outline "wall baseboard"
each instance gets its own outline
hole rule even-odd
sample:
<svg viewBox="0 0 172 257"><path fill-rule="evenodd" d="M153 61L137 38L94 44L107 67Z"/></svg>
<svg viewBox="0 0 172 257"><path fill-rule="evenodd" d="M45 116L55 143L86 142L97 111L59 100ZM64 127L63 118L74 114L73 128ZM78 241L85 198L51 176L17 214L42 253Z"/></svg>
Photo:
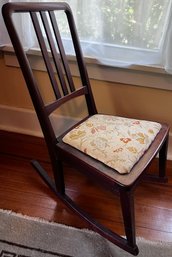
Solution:
<svg viewBox="0 0 172 257"><path fill-rule="evenodd" d="M0 130L2 130L19 133L29 135L41 137L43 137L43 136L39 122L36 113L32 110L21 108L11 107L3 105L0 105ZM75 118L71 118L66 116L56 115L52 115L52 120L57 136L61 134L64 130L75 123L76 123L77 119Z"/></svg>
<svg viewBox="0 0 172 257"><path fill-rule="evenodd" d="M21 108L11 107L3 105L0 105L0 130L8 131L13 132L41 137L43 137L43 135L35 112L32 110ZM60 135L66 128L75 123L76 123L77 119L75 118L72 119L69 117L58 115L54 115L53 118L54 124L57 135ZM168 160L172 160L172 133L170 133L169 142L168 156ZM55 124L59 124L57 125L55 127Z"/></svg>

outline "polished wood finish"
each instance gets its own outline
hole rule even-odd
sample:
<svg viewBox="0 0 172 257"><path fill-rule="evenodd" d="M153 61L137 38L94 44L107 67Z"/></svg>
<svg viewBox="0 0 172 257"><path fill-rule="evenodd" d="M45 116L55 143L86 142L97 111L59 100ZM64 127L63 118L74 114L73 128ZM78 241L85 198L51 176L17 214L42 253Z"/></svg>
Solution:
<svg viewBox="0 0 172 257"><path fill-rule="evenodd" d="M1 131L0 132L0 208L10 210L34 217L40 217L44 219L80 228L90 228L86 222L85 222L76 215L54 195L38 176L30 163L30 159L37 158L49 172L52 176L51 166L44 140L40 138ZM136 235L151 240L172 241L172 202L171 198L172 194L172 161L167 161L167 174L169 179L168 184L152 183L144 181L140 185L135 192L136 226ZM119 201L112 193L104 189L74 169L66 165L65 168L65 174L67 186L67 191L80 205L94 216L98 221L102 222L111 229L116 231L121 234L124 234L122 218ZM156 170L158 163L155 159L149 169L152 174ZM106 204L106 212L103 210Z"/></svg>
<svg viewBox="0 0 172 257"><path fill-rule="evenodd" d="M3 6L2 13L22 71L35 109L39 120L47 147L51 162L53 174L53 179L49 175L46 169L37 161L32 161L32 164L43 180L55 194L62 201L84 220L88 222L92 229L118 246L134 255L138 255L138 248L136 243L135 226L134 191L144 178L148 167L153 159L159 152L159 168L157 174L159 180L166 181L166 160L168 141L169 126L166 124L161 124L162 126L154 141L148 149L134 166L129 174L124 175L120 175L117 171L113 170L102 163L94 159L63 142L63 136L57 137L50 116L56 109L68 101L80 96L84 98L87 105L88 115L81 120L80 122L97 113L97 111L81 49L71 9L67 3L8 3ZM114 230L112 231L106 226L94 219L93 215L88 214L75 198L68 192L64 170L66 161L71 168L76 169L90 178L92 182L96 181L100 185L114 193L119 197L124 224L125 238ZM44 95L31 67L23 46L15 27L15 24L12 18L12 14L18 14L24 12L29 13L35 33L37 37L49 79L51 92L54 92L54 98L45 103ZM75 53L81 82L81 86L77 88L73 81L59 30L59 23L58 18L54 13L62 11L66 16L73 46ZM103 212L107 212L105 203ZM92 200L90 199L89 203L92 208Z"/></svg>

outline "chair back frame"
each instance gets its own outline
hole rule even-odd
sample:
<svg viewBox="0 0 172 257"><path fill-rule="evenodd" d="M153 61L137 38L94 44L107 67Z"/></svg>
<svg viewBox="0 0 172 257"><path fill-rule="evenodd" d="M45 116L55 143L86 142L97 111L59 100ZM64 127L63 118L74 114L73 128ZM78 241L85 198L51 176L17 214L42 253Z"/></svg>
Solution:
<svg viewBox="0 0 172 257"><path fill-rule="evenodd" d="M17 57L27 85L35 109L42 129L54 169L56 170L54 176L57 176L56 153L56 148L57 140L51 122L49 118L52 112L66 102L73 98L83 95L85 95L89 115L97 114L97 111L91 89L86 68L84 63L83 56L79 42L75 24L71 9L67 3L45 3L41 5L37 3L14 3L5 7L4 9L4 18ZM56 99L52 104L45 105L41 95L26 53L23 47L14 23L12 17L13 13L27 13L29 12L38 40L41 51L53 89ZM75 87L67 60L59 30L55 16L55 11L62 11L66 14L74 47L82 84L79 89L75 89ZM41 28L39 23L38 14L40 15L51 51L51 56L48 51ZM55 43L57 43L61 60L69 86L67 89L67 87L56 48ZM52 57L53 59L59 79L59 84L57 83L51 62ZM55 35L54 40L51 34L50 27L47 17L47 14Z"/></svg>

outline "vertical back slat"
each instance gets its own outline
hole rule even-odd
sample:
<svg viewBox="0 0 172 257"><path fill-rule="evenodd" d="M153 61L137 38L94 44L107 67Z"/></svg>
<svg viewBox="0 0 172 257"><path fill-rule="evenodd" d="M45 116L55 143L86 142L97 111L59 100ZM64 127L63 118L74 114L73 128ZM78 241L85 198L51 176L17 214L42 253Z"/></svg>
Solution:
<svg viewBox="0 0 172 257"><path fill-rule="evenodd" d="M52 24L54 32L58 45L61 57L63 63L64 69L66 73L67 78L69 86L71 91L75 91L75 88L72 77L68 63L65 52L62 41L60 33L58 27L55 15L53 11L50 11L50 17Z"/></svg>
<svg viewBox="0 0 172 257"><path fill-rule="evenodd" d="M74 18L71 11L66 11L66 13L68 21L68 25L69 25L72 38L75 51L76 55L76 58L80 74L80 76L83 86L86 86L88 91L88 94L85 95L87 103L88 110L90 115L93 114L97 113L97 110L92 92L92 91L89 79L88 74L85 63L84 64L84 59L80 43L77 32L75 24Z"/></svg>
<svg viewBox="0 0 172 257"><path fill-rule="evenodd" d="M51 31L47 17L46 12L41 12L41 15L42 21L44 25L45 30L49 44L51 51L54 62L59 78L60 82L62 86L62 88L64 95L66 95L68 94L68 90L66 84L66 82L64 78L63 72L62 70L60 61L58 57L58 53L55 45Z"/></svg>
<svg viewBox="0 0 172 257"><path fill-rule="evenodd" d="M61 95L58 86L55 76L50 59L47 49L42 32L38 19L36 12L30 12L30 13L37 36L40 46L43 56L47 70L48 74L49 74L50 80L52 84L55 95L57 98L57 99L61 98Z"/></svg>

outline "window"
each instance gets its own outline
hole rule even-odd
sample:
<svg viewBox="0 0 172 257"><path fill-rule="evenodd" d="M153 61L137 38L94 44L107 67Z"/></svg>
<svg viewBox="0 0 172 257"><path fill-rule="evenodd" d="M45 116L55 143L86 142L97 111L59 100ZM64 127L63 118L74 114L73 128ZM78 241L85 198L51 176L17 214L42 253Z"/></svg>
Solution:
<svg viewBox="0 0 172 257"><path fill-rule="evenodd" d="M66 0L72 8L75 18L76 23L84 54L86 56L94 58L105 64L115 66L127 66L133 64L164 66L167 70L171 71L171 67L172 59L169 53L172 30L169 23L171 16L171 0L93 0L89 1L85 0ZM29 24L27 32L23 31L23 38L27 47L35 47L34 36L29 31ZM70 41L68 38L69 33L62 17L61 18L61 32L66 43L66 44L70 46ZM19 26L21 26L20 31L22 31L22 22L18 22ZM24 16L23 21L30 23Z"/></svg>
<svg viewBox="0 0 172 257"><path fill-rule="evenodd" d="M162 50L164 46L168 26L168 22L170 13L171 1L167 0L94 0L90 1L68 0L67 2L69 3L73 10L78 31L84 52L85 55L94 57L105 63L121 65L136 64L162 64ZM61 26L64 36L67 37L67 31L65 30L65 26Z"/></svg>
<svg viewBox="0 0 172 257"><path fill-rule="evenodd" d="M161 41L168 16L169 5L170 1L166 0L156 0L152 1L148 0L141 1L135 0L93 0L91 1L70 0L66 1L73 7L73 10L78 29L81 39L89 41L93 41L98 43L139 48L146 49L159 49L161 45ZM64 33L66 32L64 27Z"/></svg>

